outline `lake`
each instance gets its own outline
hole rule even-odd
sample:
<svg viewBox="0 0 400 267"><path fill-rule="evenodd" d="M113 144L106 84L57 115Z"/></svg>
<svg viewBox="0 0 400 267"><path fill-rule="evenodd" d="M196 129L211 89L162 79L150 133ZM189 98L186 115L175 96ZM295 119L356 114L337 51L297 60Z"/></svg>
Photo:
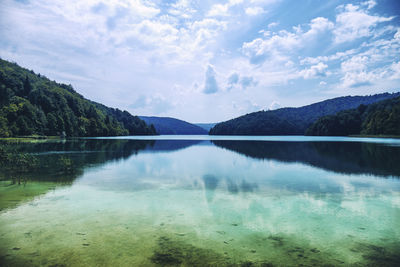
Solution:
<svg viewBox="0 0 400 267"><path fill-rule="evenodd" d="M400 139L282 136L268 137L173 136L95 138L19 143L0 142L35 163L29 168L0 165L0 265L7 266L216 266L295 266L299 265L364 266L400 266Z"/></svg>

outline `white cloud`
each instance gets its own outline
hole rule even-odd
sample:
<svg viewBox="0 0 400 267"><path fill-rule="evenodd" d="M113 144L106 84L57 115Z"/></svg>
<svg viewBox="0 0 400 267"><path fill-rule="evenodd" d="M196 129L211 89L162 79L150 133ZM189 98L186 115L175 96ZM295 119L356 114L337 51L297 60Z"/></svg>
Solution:
<svg viewBox="0 0 400 267"><path fill-rule="evenodd" d="M356 49L350 49L343 52L341 51L331 55L327 56L307 57L300 60L300 64L302 65L307 64L317 64L320 62L326 62L338 60L342 60L347 58L352 55L353 55L358 52L357 51Z"/></svg>
<svg viewBox="0 0 400 267"><path fill-rule="evenodd" d="M135 100L136 101L129 106L129 107L133 109L138 109L146 107L148 103L147 99L145 95L141 95Z"/></svg>
<svg viewBox="0 0 400 267"><path fill-rule="evenodd" d="M250 16L254 16L259 15L265 13L265 10L261 7L249 7L245 9L245 13Z"/></svg>
<svg viewBox="0 0 400 267"><path fill-rule="evenodd" d="M250 0L250 4L251 3L259 5L270 5L280 1L281 0Z"/></svg>
<svg viewBox="0 0 400 267"><path fill-rule="evenodd" d="M173 26L169 24L156 21L144 20L138 24L134 26L133 34L142 42L148 45L154 46L160 44L164 45L171 44L178 40L180 32Z"/></svg>
<svg viewBox="0 0 400 267"><path fill-rule="evenodd" d="M358 71L358 72L366 70L367 66L366 65L368 62L368 57L364 56L355 56L350 59L341 63L341 69L344 73L349 72L354 72Z"/></svg>
<svg viewBox="0 0 400 267"><path fill-rule="evenodd" d="M371 9L376 6L377 2L376 4L376 1L372 0L369 0L360 4L363 6L365 6L368 8L366 9Z"/></svg>
<svg viewBox="0 0 400 267"><path fill-rule="evenodd" d="M322 17L318 17L310 21L308 31L303 31L300 26L294 27L293 32L282 30L278 32L274 32L271 36L270 32L264 32L264 38L257 38L250 42L245 42L242 47L242 52L248 57L252 63L256 64L263 63L267 58L271 59L272 58L277 61L288 61L288 55L289 55L299 48L303 47L313 41L314 41L317 36L322 33L333 28L333 23L327 19Z"/></svg>
<svg viewBox="0 0 400 267"><path fill-rule="evenodd" d="M161 95L157 94L158 95L150 96L140 95L135 101L133 104L129 105L130 109L135 111L135 113L138 112L142 112L140 111L146 110L151 112L151 114L155 114L158 115L166 112L170 110L174 107L171 101L166 99L166 98Z"/></svg>
<svg viewBox="0 0 400 267"><path fill-rule="evenodd" d="M397 31L394 36L394 39L400 40L400 28L398 29L397 30Z"/></svg>
<svg viewBox="0 0 400 267"><path fill-rule="evenodd" d="M325 64L321 62L317 63L319 64L314 65L307 69L301 70L299 73L299 75L305 79L308 79L318 77L324 77L327 75L327 71L328 65Z"/></svg>
<svg viewBox="0 0 400 267"><path fill-rule="evenodd" d="M362 37L367 37L373 35L373 28L379 23L391 21L395 17L385 17L372 15L368 14L368 11L363 9L359 6L351 4L348 4L340 8L341 12L336 16L336 27L333 32L335 36L334 40L337 43L349 42ZM372 8L371 3L367 6Z"/></svg>
<svg viewBox="0 0 400 267"><path fill-rule="evenodd" d="M262 63L268 58L273 57L278 60L287 60L287 56L284 55L283 52L289 52L300 45L300 42L297 35L286 31L282 31L278 33L267 39L257 38L250 42L245 42L242 47L242 52L249 58L251 62L255 64Z"/></svg>
<svg viewBox="0 0 400 267"><path fill-rule="evenodd" d="M213 17L222 16L226 16L230 15L228 13L229 6L228 4L222 5L224 4L216 4L214 5L213 5L207 15L208 16Z"/></svg>
<svg viewBox="0 0 400 267"><path fill-rule="evenodd" d="M219 88L219 87L216 80L216 74L214 68L210 65L208 65L205 75L205 85L204 83L203 93L208 94L212 94L218 92Z"/></svg>
<svg viewBox="0 0 400 267"><path fill-rule="evenodd" d="M372 72L368 72L367 65L369 61L369 58L365 56L355 56L341 63L341 71L344 75L341 80L342 80L342 87L346 88L353 87L357 87L361 86L370 85L374 82L372 81L378 77Z"/></svg>
<svg viewBox="0 0 400 267"><path fill-rule="evenodd" d="M192 18L193 14L194 14L198 11L197 10L193 8L188 0L179 0L175 3L171 4L171 8L169 9L169 13L175 16L182 17L180 18L188 19Z"/></svg>
<svg viewBox="0 0 400 267"><path fill-rule="evenodd" d="M353 72L345 73L345 75L342 79L343 82L341 86L344 88L352 88L364 86L368 86L372 85L374 80L377 77L371 72L362 71L360 72Z"/></svg>
<svg viewBox="0 0 400 267"><path fill-rule="evenodd" d="M235 85L237 85L239 81L239 75L237 73L233 73L228 77L227 86L227 90L229 91L235 87Z"/></svg>
<svg viewBox="0 0 400 267"><path fill-rule="evenodd" d="M258 85L258 81L252 76L242 76L237 73L237 72L233 72L235 73L230 74L227 80L227 91L229 91L233 89L234 88L240 88L243 90L245 90L250 87L254 87Z"/></svg>
<svg viewBox="0 0 400 267"><path fill-rule="evenodd" d="M241 0L230 0L225 4L216 4L212 5L210 9L207 14L207 16L212 17L221 17L228 16L230 15L229 10L231 7L236 6L243 3L245 1Z"/></svg>
<svg viewBox="0 0 400 267"><path fill-rule="evenodd" d="M261 106L255 102L248 99L238 102L234 101L232 101L232 105L233 109L237 110L242 114L249 113L253 112L258 111L261 109Z"/></svg>
<svg viewBox="0 0 400 267"><path fill-rule="evenodd" d="M273 101L270 105L269 108L269 110L275 110L281 108L281 104L277 101Z"/></svg>
<svg viewBox="0 0 400 267"><path fill-rule="evenodd" d="M236 73L234 73L230 75L228 79L228 84L237 84L239 80L239 75Z"/></svg>
<svg viewBox="0 0 400 267"><path fill-rule="evenodd" d="M313 19L312 18L310 25L310 29L306 32L304 33L304 37L307 38L312 38L325 31L330 30L334 28L334 24L326 18L322 17L318 17Z"/></svg>
<svg viewBox="0 0 400 267"><path fill-rule="evenodd" d="M392 72L391 76L390 74L390 79L394 80L395 79L400 79L400 61L398 62L394 62L390 67L390 68Z"/></svg>
<svg viewBox="0 0 400 267"><path fill-rule="evenodd" d="M279 25L279 23L277 22L271 22L273 23L269 23L267 26L268 30L269 29L273 28Z"/></svg>
<svg viewBox="0 0 400 267"><path fill-rule="evenodd" d="M242 76L244 77L241 77L240 82L241 85L243 90L247 89L248 87L252 87L257 85L258 83L259 82L255 81L253 77L246 76Z"/></svg>

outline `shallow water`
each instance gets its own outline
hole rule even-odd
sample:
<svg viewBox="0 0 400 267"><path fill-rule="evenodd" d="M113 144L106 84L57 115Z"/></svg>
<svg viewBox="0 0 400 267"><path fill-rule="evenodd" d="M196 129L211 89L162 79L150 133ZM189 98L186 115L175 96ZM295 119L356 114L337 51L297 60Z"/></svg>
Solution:
<svg viewBox="0 0 400 267"><path fill-rule="evenodd" d="M0 213L0 264L8 266L95 266L170 265L205 266L209 265L278 266L313 265L398 266L400 261L400 148L397 141L390 142L386 139L376 139L372 142L337 137L332 140L283 137L263 140L259 138L223 138L211 141L204 137L189 138L167 137L145 140L129 139L86 139L55 143L27 144L15 145L18 151L34 155L44 167L29 173L19 175L25 178L25 185L10 185L7 179L10 173L2 173L3 180L0 193L8 198L0 198L3 209ZM60 158L71 160L74 170L61 171L57 164ZM20 198L20 192L35 187L36 197Z"/></svg>

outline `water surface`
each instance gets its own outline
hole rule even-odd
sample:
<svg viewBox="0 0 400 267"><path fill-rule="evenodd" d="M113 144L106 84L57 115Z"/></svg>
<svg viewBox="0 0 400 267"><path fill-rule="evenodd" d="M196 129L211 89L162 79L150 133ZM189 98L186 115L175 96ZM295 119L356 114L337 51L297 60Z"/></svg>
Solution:
<svg viewBox="0 0 400 267"><path fill-rule="evenodd" d="M395 266L400 264L400 141L393 139L279 137L162 137L101 138L12 145L20 153L26 153L38 159L38 166L29 172L1 169L0 258L2 265L79 266L185 265L190 266L218 265L273 266L315 265ZM23 180L19 185L15 177Z"/></svg>

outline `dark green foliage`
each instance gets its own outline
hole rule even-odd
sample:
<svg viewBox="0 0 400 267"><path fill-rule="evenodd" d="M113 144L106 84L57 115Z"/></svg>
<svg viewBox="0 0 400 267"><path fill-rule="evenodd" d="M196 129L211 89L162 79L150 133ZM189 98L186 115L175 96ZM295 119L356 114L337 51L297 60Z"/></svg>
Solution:
<svg viewBox="0 0 400 267"><path fill-rule="evenodd" d="M149 126L142 120L126 111L110 108L95 102L89 101L75 91L71 85L60 84L20 67L16 64L0 59L0 137L34 135L60 135L63 131L68 136L108 136L131 135L143 135L156 134L155 129Z"/></svg>
<svg viewBox="0 0 400 267"><path fill-rule="evenodd" d="M319 119L306 130L306 135L333 136L345 136L359 134L361 129L361 115L357 108L350 110L342 111L335 115L330 115L323 117Z"/></svg>
<svg viewBox="0 0 400 267"><path fill-rule="evenodd" d="M308 127L318 119L324 116L333 115L340 111L356 108L360 105L365 105L400 96L400 93L389 94L388 93L369 96L349 96L336 98L297 108L283 108L271 111L261 111L252 113L224 122L216 124L209 132L212 135L303 135ZM351 124L353 120L357 120L357 118L350 118L356 114L353 114L347 118L351 120L340 122L347 125ZM352 127L351 131L355 131ZM329 119L327 120L331 123Z"/></svg>
<svg viewBox="0 0 400 267"><path fill-rule="evenodd" d="M190 135L190 134L195 135L207 134L209 132L204 129L196 125L180 120L174 118L164 117L152 117L140 116L140 119L144 120L148 124L152 124L158 133L161 134L169 135L173 134Z"/></svg>
<svg viewBox="0 0 400 267"><path fill-rule="evenodd" d="M366 106L361 104L357 109L353 109L340 112L335 115L326 116L319 119L307 129L306 135L337 136L342 136L362 134L363 135L400 135L400 97L396 97L396 98L385 100Z"/></svg>
<svg viewBox="0 0 400 267"><path fill-rule="evenodd" d="M293 134L297 132L296 126L291 122L283 118L278 117L272 112L260 111L243 116L223 123L219 123L210 130L210 135L277 135L286 135Z"/></svg>
<svg viewBox="0 0 400 267"><path fill-rule="evenodd" d="M1 171L0 180L4 177L1 176L6 173L8 174L8 178L14 179L15 178L30 172L37 168L38 162L37 158L27 153L18 153L12 146L0 144L0 171Z"/></svg>
<svg viewBox="0 0 400 267"><path fill-rule="evenodd" d="M400 97L394 99L380 102L373 105L369 105L364 114L363 119L361 134L372 135L400 135Z"/></svg>

